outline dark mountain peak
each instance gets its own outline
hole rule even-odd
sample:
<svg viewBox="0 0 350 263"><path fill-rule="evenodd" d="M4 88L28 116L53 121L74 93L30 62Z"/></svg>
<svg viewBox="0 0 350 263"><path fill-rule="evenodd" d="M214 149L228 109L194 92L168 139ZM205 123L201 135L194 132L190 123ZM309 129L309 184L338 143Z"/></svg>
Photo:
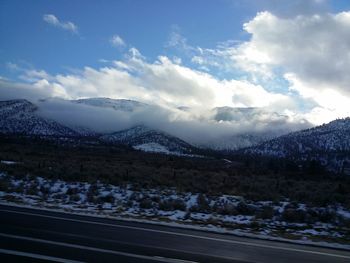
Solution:
<svg viewBox="0 0 350 263"><path fill-rule="evenodd" d="M74 131L54 121L41 117L36 114L38 107L32 103L26 100L12 100L8 101L0 101L0 133L11 134L36 135L34 136L77 136L78 134Z"/></svg>
<svg viewBox="0 0 350 263"><path fill-rule="evenodd" d="M35 105L29 101L24 99L16 99L14 100L0 101L0 114L3 118L5 114L7 116L11 114L15 114L17 112L21 112L19 111L26 112L33 112L37 110L37 106Z"/></svg>

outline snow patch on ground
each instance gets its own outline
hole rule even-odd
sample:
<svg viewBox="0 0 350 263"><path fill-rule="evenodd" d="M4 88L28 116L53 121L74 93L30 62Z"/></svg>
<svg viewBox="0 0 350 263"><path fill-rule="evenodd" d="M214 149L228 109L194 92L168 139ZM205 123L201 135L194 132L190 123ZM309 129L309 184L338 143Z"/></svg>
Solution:
<svg viewBox="0 0 350 263"><path fill-rule="evenodd" d="M300 241L309 241L314 238L324 238L336 242L341 241L349 244L350 232L340 223L349 220L350 211L341 206L325 207L308 207L304 204L297 204L288 202L256 201L247 200L240 196L227 195L217 196L206 196L202 194L187 192L179 192L174 189L134 189L132 185L120 186L105 184L98 182L92 184L84 182L68 182L31 176L15 177L0 173L0 201L61 210L79 213L86 213L117 218L128 218L160 222L171 222L190 227L199 227L207 229L213 229L218 232L241 233L263 236L270 238L281 238L281 233L285 233ZM335 218L328 222L321 222L317 219L312 222L299 222L287 221L286 216L291 209L313 214L321 214L330 213Z"/></svg>
<svg viewBox="0 0 350 263"><path fill-rule="evenodd" d="M152 142L150 143L146 143L133 146L134 149L139 150L146 152L155 153L160 153L170 155L182 156L191 157L202 157L198 155L185 154L180 152L175 151L171 151L166 147L162 145L157 143Z"/></svg>
<svg viewBox="0 0 350 263"><path fill-rule="evenodd" d="M168 154L181 154L176 152L171 152L164 146L157 143L144 143L146 144L142 144L134 146L133 147L134 149L143 151L148 152L154 152Z"/></svg>
<svg viewBox="0 0 350 263"><path fill-rule="evenodd" d="M1 160L0 163L2 164L9 165L13 165L18 163L14 161Z"/></svg>

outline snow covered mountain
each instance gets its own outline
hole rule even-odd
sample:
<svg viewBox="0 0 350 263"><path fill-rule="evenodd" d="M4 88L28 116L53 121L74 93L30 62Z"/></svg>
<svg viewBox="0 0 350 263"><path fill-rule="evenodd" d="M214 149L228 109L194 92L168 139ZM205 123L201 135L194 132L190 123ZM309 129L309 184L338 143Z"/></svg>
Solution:
<svg viewBox="0 0 350 263"><path fill-rule="evenodd" d="M208 148L216 150L232 151L248 147L256 146L265 141L278 137L281 133L256 133L252 132L253 133L244 133L228 136L224 136L208 142L204 145ZM286 132L281 134L284 134L288 132Z"/></svg>
<svg viewBox="0 0 350 263"><path fill-rule="evenodd" d="M102 136L101 139L106 142L120 144L126 144L131 146L136 149L148 152L157 152L169 154L180 155L189 155L195 153L196 149L188 143L178 138L159 130L151 129L143 125L139 125L125 130Z"/></svg>
<svg viewBox="0 0 350 263"><path fill-rule="evenodd" d="M148 128L144 126L137 126L127 130L120 131L110 134L101 135L83 127L74 129L70 128L50 119L43 117L38 114L38 107L34 104L26 100L13 100L9 101L0 101L0 133L7 134L15 134L41 136L80 138L85 137L95 137L96 141L100 140L104 142L119 144L125 144L133 147L136 149L148 152L156 152L168 154L183 155L192 155L196 150L196 148L174 136L161 131ZM138 107L145 106L137 102L121 100L107 100L93 99L78 103L91 103L99 107L111 107L117 110L131 111Z"/></svg>
<svg viewBox="0 0 350 263"><path fill-rule="evenodd" d="M0 133L11 134L33 135L38 136L57 136L72 137L80 135L71 129L60 124L54 121L41 117L36 114L37 106L30 102L26 100L12 100L8 101L0 101Z"/></svg>
<svg viewBox="0 0 350 263"><path fill-rule="evenodd" d="M350 164L350 117L343 119L339 119L317 127L288 134L263 143L258 146L249 148L244 150L245 153L289 158L298 161L316 160L320 162L329 169L339 173Z"/></svg>
<svg viewBox="0 0 350 263"><path fill-rule="evenodd" d="M212 142L207 141L206 145L213 149L236 149L244 147L251 147L240 151L246 154L257 154L288 158L299 161L317 160L330 169L338 172L347 168L350 163L350 118L336 120L328 124L292 133L278 137L279 135L288 133L294 127L289 127L287 117L282 115L267 113L263 110L254 108L235 108L223 107L215 109L215 120L220 121L237 121L238 124L248 118L267 118L271 117L272 121L261 121L262 125L271 125L268 130L256 128L250 133L246 132L224 136ZM38 110L38 106L26 100L12 100L10 101L0 101L0 134L15 134L75 138L89 137L97 142L101 141L114 144L125 144L144 151L181 155L194 155L199 152L198 148L174 136L162 131L141 125L111 133L98 133L83 126L75 128L65 122L70 116L70 112L66 112L62 121L51 118L46 115L38 114L46 109L43 107ZM135 101L97 98L73 101L72 103L87 104L95 107L110 108L128 113L149 105ZM114 115L109 115L113 118L107 121L118 121L118 119L113 119Z"/></svg>
<svg viewBox="0 0 350 263"><path fill-rule="evenodd" d="M72 100L72 102L80 104L83 104L92 106L108 108L112 108L119 111L130 112L132 112L138 109L143 108L148 106L149 105L138 101L122 99L99 98L88 98L90 99L86 99Z"/></svg>

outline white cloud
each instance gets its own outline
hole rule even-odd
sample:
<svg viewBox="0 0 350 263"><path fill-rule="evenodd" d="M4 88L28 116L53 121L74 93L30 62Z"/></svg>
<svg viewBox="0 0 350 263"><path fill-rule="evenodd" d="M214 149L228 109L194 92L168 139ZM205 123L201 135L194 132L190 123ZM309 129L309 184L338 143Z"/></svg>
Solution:
<svg viewBox="0 0 350 263"><path fill-rule="evenodd" d="M350 12L344 12L334 15L330 14L307 16L301 16L291 19L281 19L267 12L263 12L258 14L255 18L244 25L244 29L252 35L251 40L240 47L246 61L256 64L263 64L282 67L284 71L293 73L303 80L312 81L323 83L323 86L329 86L343 92L349 93L348 84L350 80L348 72L348 68L350 68L350 33L349 29L350 23Z"/></svg>
<svg viewBox="0 0 350 263"><path fill-rule="evenodd" d="M283 79L290 83L290 87L280 87L281 92L287 94L289 90L298 94L300 104L305 100L313 100L317 106L306 115L316 124L328 121L333 118L350 116L349 102L350 98L350 76L349 72L350 64L350 12L343 12L335 14L326 13L281 17L266 11L259 13L251 20L244 24L243 29L252 36L246 42L228 42L219 44L215 49L198 48L192 58L192 62L196 64L201 68L205 67L209 69L216 68L230 72L239 72L243 75L249 76L250 81L256 84L271 83L275 86ZM316 113L320 113L321 108L323 113L327 112L324 116L312 117ZM323 4L314 2L309 5Z"/></svg>
<svg viewBox="0 0 350 263"><path fill-rule="evenodd" d="M255 18L244 25L244 29L252 35L251 40L241 45L237 50L244 58L245 63L257 66L261 65L272 70L278 68L285 72L284 76L291 84L290 89L298 92L302 98L312 98L318 105L312 112L323 112L324 118L313 118L315 123L328 121L337 117L345 117L350 115L350 90L349 86L350 80L349 70L350 64L350 12L343 12L336 14L329 14L302 16L291 18L280 18L268 12L261 12Z"/></svg>
<svg viewBox="0 0 350 263"><path fill-rule="evenodd" d="M24 80L30 82L35 82L42 79L49 80L53 79L52 78L48 73L43 70L37 70L31 69L29 70L24 70L24 74L20 75L19 77Z"/></svg>
<svg viewBox="0 0 350 263"><path fill-rule="evenodd" d="M258 0L260 1L252 0L245 0L243 1L232 1L234 2L238 2L238 6L239 5L247 6L259 11L266 10L280 17L294 17L297 15L310 15L324 13L330 8L329 3L333 0L292 0L294 1L286 0Z"/></svg>
<svg viewBox="0 0 350 263"><path fill-rule="evenodd" d="M312 81L309 82L306 80L299 79L295 74L290 73L285 75L285 78L291 83L290 89L296 91L304 98L313 100L317 106L310 111L306 113L305 116L309 121L316 124L320 124L331 121L337 118L342 118L350 116L350 97L343 94L337 89L327 85L319 82L315 83Z"/></svg>
<svg viewBox="0 0 350 263"><path fill-rule="evenodd" d="M165 56L159 56L157 60L152 63L148 62L136 48L131 48L123 61L115 61L108 66L97 69L86 67L82 70L74 73L51 75L44 71L31 69L22 71L21 79L42 87L50 86L49 90L54 91L53 96L61 96L65 98L98 97L127 98L174 107L183 106L198 107L204 109L220 106L245 107L270 107L277 110L284 110L287 106L291 111L295 107L288 96L267 91L261 86L250 83L246 81L219 79L208 73L186 67L176 58L172 60Z"/></svg>
<svg viewBox="0 0 350 263"><path fill-rule="evenodd" d="M46 14L44 15L43 16L43 20L49 24L50 24L57 27L71 32L77 34L78 32L78 27L72 22L68 21L64 22L65 21L60 21L55 15L51 14Z"/></svg>
<svg viewBox="0 0 350 263"><path fill-rule="evenodd" d="M115 47L125 47L126 45L125 41L118 35L114 35L110 40L111 45Z"/></svg>
<svg viewBox="0 0 350 263"><path fill-rule="evenodd" d="M6 65L7 68L13 71L17 71L21 69L20 68L16 63L11 62L7 62Z"/></svg>

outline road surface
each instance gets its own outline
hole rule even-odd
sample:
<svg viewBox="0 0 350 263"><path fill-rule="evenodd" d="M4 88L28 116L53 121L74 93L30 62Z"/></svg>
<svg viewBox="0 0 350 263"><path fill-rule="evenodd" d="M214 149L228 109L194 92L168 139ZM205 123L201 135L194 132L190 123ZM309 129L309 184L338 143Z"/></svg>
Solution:
<svg viewBox="0 0 350 263"><path fill-rule="evenodd" d="M350 262L350 251L331 249L302 245L240 237L156 225L123 221L32 209L0 205L0 262L97 262L101 263L110 262L213 262L290 262L294 263L311 262Z"/></svg>

